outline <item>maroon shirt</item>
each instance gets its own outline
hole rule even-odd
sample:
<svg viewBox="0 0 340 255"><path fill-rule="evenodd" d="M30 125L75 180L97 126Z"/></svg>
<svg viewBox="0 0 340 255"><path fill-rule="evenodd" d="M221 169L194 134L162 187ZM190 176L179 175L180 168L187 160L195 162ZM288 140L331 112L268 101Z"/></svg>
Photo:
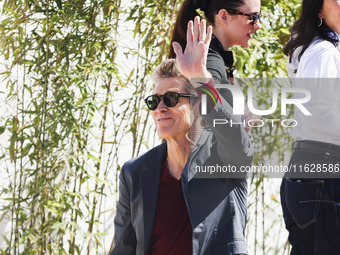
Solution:
<svg viewBox="0 0 340 255"><path fill-rule="evenodd" d="M158 194L156 211L153 229L148 255L188 255L192 254L192 229L183 193L181 180L176 179L170 175L166 164L166 160L163 160Z"/></svg>

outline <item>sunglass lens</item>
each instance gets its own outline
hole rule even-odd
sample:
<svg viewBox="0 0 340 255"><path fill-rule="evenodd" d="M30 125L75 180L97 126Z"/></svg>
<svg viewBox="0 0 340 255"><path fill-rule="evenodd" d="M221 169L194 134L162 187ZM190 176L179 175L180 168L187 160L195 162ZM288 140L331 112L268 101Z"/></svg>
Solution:
<svg viewBox="0 0 340 255"><path fill-rule="evenodd" d="M258 21L256 20L259 20L261 16L260 14L259 14L255 15L253 17L253 23L252 21L253 25Z"/></svg>
<svg viewBox="0 0 340 255"><path fill-rule="evenodd" d="M169 92L167 93L165 93L163 99L164 104L169 107L175 107L178 102L178 95L177 93Z"/></svg>
<svg viewBox="0 0 340 255"><path fill-rule="evenodd" d="M160 102L160 98L154 95L152 95L148 97L147 96L146 101L147 106L150 110L154 110L157 109L158 106Z"/></svg>

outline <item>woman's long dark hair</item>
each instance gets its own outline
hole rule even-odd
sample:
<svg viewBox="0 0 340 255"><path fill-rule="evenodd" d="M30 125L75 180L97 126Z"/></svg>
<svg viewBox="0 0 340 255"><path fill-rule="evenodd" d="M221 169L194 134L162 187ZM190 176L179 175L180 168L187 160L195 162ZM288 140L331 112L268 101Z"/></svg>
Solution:
<svg viewBox="0 0 340 255"><path fill-rule="evenodd" d="M170 47L169 58L175 58L176 56L173 50L172 42L177 41L182 47L184 51L186 44L186 35L187 25L189 21L194 19L195 17L199 15L196 11L197 8L204 12L205 17L210 24L212 25L216 24L214 19L216 14L222 9L237 9L244 4L243 0L184 0L177 16L177 19L173 31Z"/></svg>
<svg viewBox="0 0 340 255"><path fill-rule="evenodd" d="M284 54L290 57L290 62L293 53L298 47L302 46L301 51L298 56L299 61L302 55L312 42L316 36L317 36L325 40L329 41L335 45L339 42L333 31L323 21L321 26L317 26L320 21L318 15L322 8L324 0L303 0L302 7L301 15L299 19L295 22L293 26L290 30L291 34L291 39L286 45L283 50Z"/></svg>

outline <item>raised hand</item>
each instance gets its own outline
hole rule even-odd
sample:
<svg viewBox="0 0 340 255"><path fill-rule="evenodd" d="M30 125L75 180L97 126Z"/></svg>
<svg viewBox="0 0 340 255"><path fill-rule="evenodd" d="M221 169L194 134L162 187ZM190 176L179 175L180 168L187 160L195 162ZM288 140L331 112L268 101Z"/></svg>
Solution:
<svg viewBox="0 0 340 255"><path fill-rule="evenodd" d="M209 26L206 31L206 22L202 19L200 22L200 17L198 16L194 18L194 22L189 21L187 31L187 44L183 54L182 48L179 43L173 41L173 46L176 56L176 60L179 70L183 75L189 79L196 78L212 78L211 74L206 69L207 56L211 39L212 33L212 26Z"/></svg>

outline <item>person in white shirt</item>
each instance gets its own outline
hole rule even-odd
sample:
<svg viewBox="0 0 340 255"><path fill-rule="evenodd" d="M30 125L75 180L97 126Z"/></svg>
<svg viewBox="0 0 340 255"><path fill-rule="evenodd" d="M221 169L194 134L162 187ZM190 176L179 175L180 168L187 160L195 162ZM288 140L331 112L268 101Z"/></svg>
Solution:
<svg viewBox="0 0 340 255"><path fill-rule="evenodd" d="M290 172L283 178L281 186L281 200L285 224L289 234L288 238L292 246L291 255L318 255L324 254L331 255L340 254L340 179L334 177L339 177L340 165L340 52L339 44L340 37L340 0L303 0L301 16L295 23L291 29L291 39L284 48L284 53L290 57L287 66L287 71L295 86L306 89L310 92L311 98L305 106L312 114L307 116L296 108L293 116L299 124L292 130L292 135L295 140L293 146L294 152L289 164Z"/></svg>

